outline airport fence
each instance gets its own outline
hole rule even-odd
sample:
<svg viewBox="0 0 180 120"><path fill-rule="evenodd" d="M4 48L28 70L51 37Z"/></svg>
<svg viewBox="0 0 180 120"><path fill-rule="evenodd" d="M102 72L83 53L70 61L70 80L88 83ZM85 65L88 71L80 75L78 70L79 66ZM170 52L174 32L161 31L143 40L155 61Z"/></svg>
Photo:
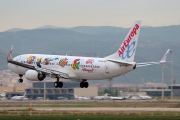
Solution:
<svg viewBox="0 0 180 120"><path fill-rule="evenodd" d="M180 112L174 112L170 111L172 112L164 111L166 112L162 111L151 111L153 112L149 111L61 111L63 110L47 111L43 110L39 111L30 109L26 110L6 110L0 111L0 116L43 116L41 115L46 116L50 116L65 115L69 116L70 115L97 115L95 116L100 115L105 115L122 116L180 116Z"/></svg>

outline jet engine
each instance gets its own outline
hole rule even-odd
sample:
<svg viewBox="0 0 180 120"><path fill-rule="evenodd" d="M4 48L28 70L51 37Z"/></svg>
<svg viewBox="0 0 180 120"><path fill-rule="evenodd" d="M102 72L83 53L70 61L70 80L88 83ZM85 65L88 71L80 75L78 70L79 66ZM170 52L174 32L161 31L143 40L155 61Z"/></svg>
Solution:
<svg viewBox="0 0 180 120"><path fill-rule="evenodd" d="M41 74L34 70L28 70L25 74L25 78L32 81L42 81L46 76L43 74Z"/></svg>

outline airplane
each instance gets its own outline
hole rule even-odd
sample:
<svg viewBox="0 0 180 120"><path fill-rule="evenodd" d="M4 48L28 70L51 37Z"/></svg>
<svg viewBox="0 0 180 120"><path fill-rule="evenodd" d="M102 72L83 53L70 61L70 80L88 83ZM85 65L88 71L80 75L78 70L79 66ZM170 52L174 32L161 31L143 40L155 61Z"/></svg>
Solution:
<svg viewBox="0 0 180 120"><path fill-rule="evenodd" d="M110 100L126 100L126 97L110 97Z"/></svg>
<svg viewBox="0 0 180 120"><path fill-rule="evenodd" d="M75 99L78 100L91 100L91 98L89 97L85 97L81 96L83 97L80 96L80 97L76 95L75 94Z"/></svg>
<svg viewBox="0 0 180 120"><path fill-rule="evenodd" d="M129 99L134 100L138 100L141 99L137 96L133 96Z"/></svg>
<svg viewBox="0 0 180 120"><path fill-rule="evenodd" d="M58 100L68 100L68 98L64 97L58 97Z"/></svg>
<svg viewBox="0 0 180 120"><path fill-rule="evenodd" d="M6 100L7 98L6 99L6 94L7 90L4 90L2 94L0 96L0 100Z"/></svg>
<svg viewBox="0 0 180 120"><path fill-rule="evenodd" d="M106 100L111 98L107 95L109 94L107 93L105 94L103 95L105 96L96 96L92 99L97 100Z"/></svg>
<svg viewBox="0 0 180 120"><path fill-rule="evenodd" d="M23 96L14 96L10 99L13 100L28 100L28 98L26 96L26 91Z"/></svg>
<svg viewBox="0 0 180 120"><path fill-rule="evenodd" d="M138 94L139 98L139 99L144 100L149 100L153 98L147 95L146 96L139 94Z"/></svg>
<svg viewBox="0 0 180 120"><path fill-rule="evenodd" d="M80 87L83 88L88 88L89 84L86 80L98 80L111 79L111 78L123 75L135 69L138 67L146 66L156 64L161 64L158 62L136 63L134 60L140 30L141 26L141 20L136 20L125 38L123 42L115 53L111 55L107 56L103 58L88 57L72 56L55 55L37 54L25 54L17 56L13 58L12 59L12 55L13 45L11 48L8 55L7 60L8 64L8 68L19 75L20 79L19 78L19 83L23 82L22 76L24 75L26 79L33 81L41 81L45 79L47 77L49 77L57 79L54 83L54 87L58 88L62 88L64 83L60 81L60 78L69 79L73 81L81 82L80 83Z"/></svg>
<svg viewBox="0 0 180 120"><path fill-rule="evenodd" d="M42 97L37 97L36 100L44 100L44 98Z"/></svg>

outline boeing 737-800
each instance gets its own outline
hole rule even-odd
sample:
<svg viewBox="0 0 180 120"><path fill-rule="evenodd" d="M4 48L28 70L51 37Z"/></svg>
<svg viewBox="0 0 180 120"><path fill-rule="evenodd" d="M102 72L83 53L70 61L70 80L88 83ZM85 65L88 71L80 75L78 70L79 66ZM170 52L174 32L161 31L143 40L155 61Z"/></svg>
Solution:
<svg viewBox="0 0 180 120"><path fill-rule="evenodd" d="M133 70L137 67L141 66L145 66L153 64L157 64L160 62L143 63L137 64L139 63L134 62L134 59L141 25L141 20L136 20L123 42L120 46L118 50L113 54L103 58L88 57L70 56L57 55L35 54L26 54L17 56L12 59L12 46L7 59L9 69L16 73L20 75L19 83L23 82L22 76L24 75L28 80L35 81L40 81L44 80L44 78L48 76L49 77L56 78L57 80L54 84L55 87L59 87L59 88L63 87L63 83L60 80L60 78L70 79L71 80L80 82L80 87L83 88L87 88L89 85L87 81L88 80L96 80L107 79L126 74L127 73Z"/></svg>

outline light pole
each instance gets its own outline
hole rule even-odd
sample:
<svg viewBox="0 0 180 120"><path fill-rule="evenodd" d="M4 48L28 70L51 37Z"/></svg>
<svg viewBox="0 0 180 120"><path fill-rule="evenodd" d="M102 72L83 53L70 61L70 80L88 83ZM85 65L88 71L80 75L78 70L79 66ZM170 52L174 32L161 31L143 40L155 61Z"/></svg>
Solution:
<svg viewBox="0 0 180 120"><path fill-rule="evenodd" d="M171 79L170 77L171 85L171 99L173 99L173 55L174 51L172 50L170 50L171 58Z"/></svg>
<svg viewBox="0 0 180 120"><path fill-rule="evenodd" d="M161 61L160 62L161 66L162 64L162 99L164 99L164 90L163 86L164 82L164 64L165 66L167 56L170 50L169 48L166 53L164 55Z"/></svg>
<svg viewBox="0 0 180 120"><path fill-rule="evenodd" d="M164 82L164 67L165 63L160 64L162 65L162 101L164 98L164 90L163 86Z"/></svg>
<svg viewBox="0 0 180 120"><path fill-rule="evenodd" d="M44 79L44 100L46 100L46 81Z"/></svg>

